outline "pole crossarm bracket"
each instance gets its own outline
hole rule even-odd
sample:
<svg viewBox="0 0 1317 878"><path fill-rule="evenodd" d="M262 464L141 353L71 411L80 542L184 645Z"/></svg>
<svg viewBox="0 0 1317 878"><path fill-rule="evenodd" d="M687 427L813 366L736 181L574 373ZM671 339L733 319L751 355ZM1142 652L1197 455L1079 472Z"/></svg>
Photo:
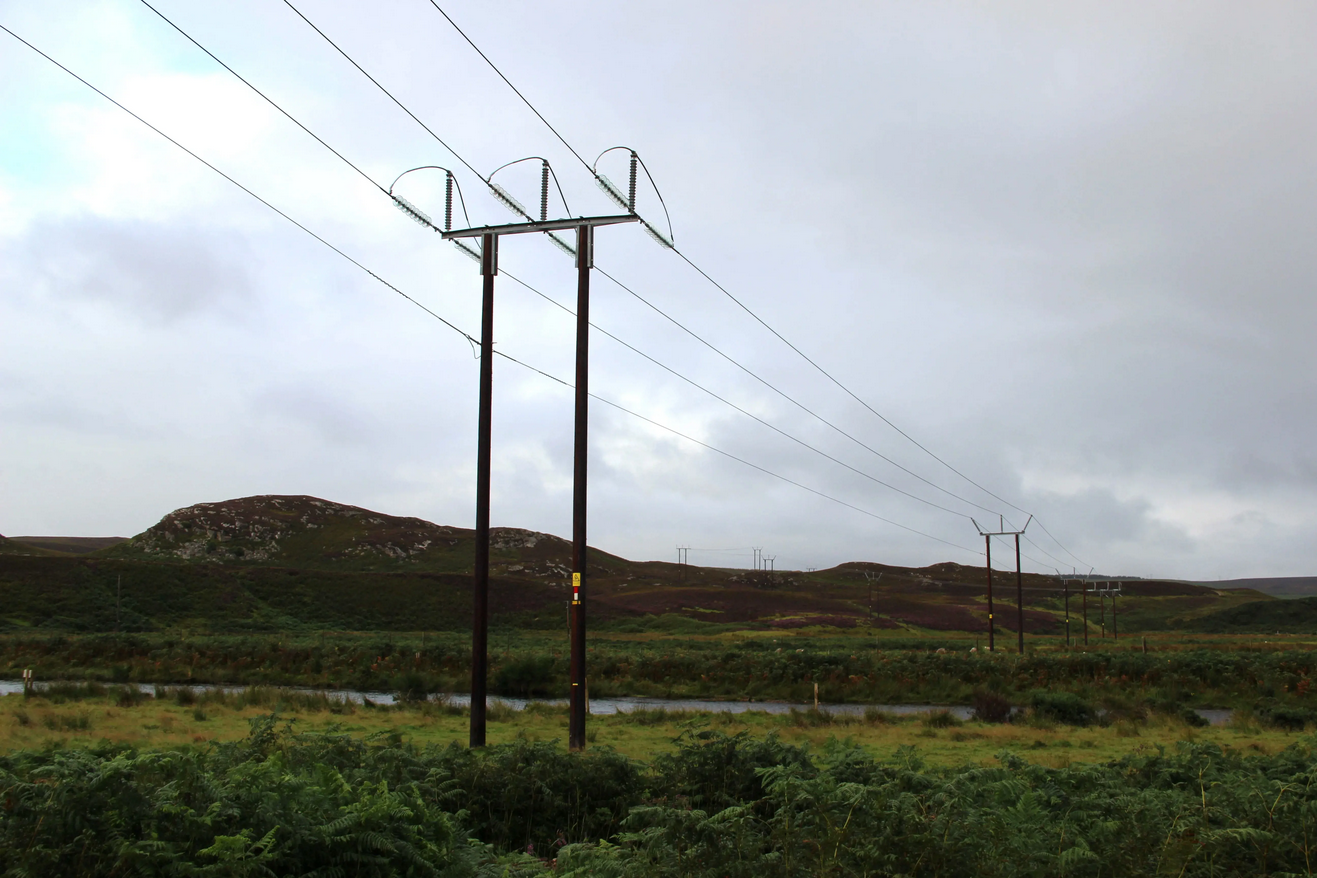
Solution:
<svg viewBox="0 0 1317 878"><path fill-rule="evenodd" d="M527 222L478 227L439 232L445 240L480 237L487 235L505 235L566 230L586 226L590 227L641 221L637 214L569 218L553 220Z"/></svg>
<svg viewBox="0 0 1317 878"><path fill-rule="evenodd" d="M1032 514L1021 529L1009 531L1003 529L996 532L986 531L975 519L971 518L971 522L974 524L980 535L985 537L996 536L1012 536L1023 535L1026 531L1032 519Z"/></svg>

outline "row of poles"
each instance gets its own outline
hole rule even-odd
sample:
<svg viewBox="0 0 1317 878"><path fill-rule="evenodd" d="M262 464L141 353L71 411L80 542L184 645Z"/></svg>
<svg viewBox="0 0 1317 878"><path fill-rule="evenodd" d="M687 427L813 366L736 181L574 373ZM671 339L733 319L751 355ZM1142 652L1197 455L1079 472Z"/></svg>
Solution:
<svg viewBox="0 0 1317 878"><path fill-rule="evenodd" d="M1031 515L1022 529L1009 531L999 525L999 531L988 531L971 519L985 541L987 585L988 650L995 650L995 627L993 589L992 537L1013 537L1016 563L1017 609L1017 649L1020 654L1024 654L1024 618L1023 583L1020 541L1032 519ZM1110 595L1112 606L1112 639L1118 639L1116 616L1116 597L1121 591L1121 584L1108 582L1103 587L1094 582L1090 588L1088 579L1066 579L1062 577L1067 648L1072 644L1069 603L1070 595L1069 586L1072 581L1081 582L1083 625L1083 643L1087 646L1089 638L1087 607L1087 595L1093 592L1099 596L1101 636L1106 637L1105 598ZM870 600L872 614L872 584Z"/></svg>
<svg viewBox="0 0 1317 878"><path fill-rule="evenodd" d="M1030 515L1024 527L1018 530L1007 530L999 524L997 530L986 530L976 521L971 519L983 539L988 571L988 651L996 649L997 626L993 611L992 580L992 537L1012 537L1015 542L1015 634L1018 638L1017 648L1022 657L1025 652L1025 575L1019 564L1019 541L1035 518ZM1066 579L1062 576L1062 586L1065 602L1065 645L1072 645L1069 623L1069 582L1080 582L1083 597L1084 633L1084 645L1088 646L1088 594L1098 595L1102 636L1106 638L1106 598L1112 598L1112 639L1118 641L1119 635L1115 626L1115 596L1121 593L1121 583L1106 583L1104 587L1094 582L1090 588L1088 579ZM871 583L869 615L873 615L873 600Z"/></svg>
<svg viewBox="0 0 1317 878"><path fill-rule="evenodd" d="M484 747L487 728L488 630L490 553L490 490L491 486L494 284L498 271L498 250L500 236L568 230L576 230L575 258L577 273L572 563L569 623L570 632L569 748L575 752L586 748L587 691L586 687L587 497L589 370L589 298L595 227L641 221L635 213L546 221L542 208L541 220L452 230L447 219L441 236L461 246L461 239L479 238L481 242L479 257L482 280L482 307L480 356L471 696L469 746ZM987 548L989 650L996 648L992 584L991 539L995 536L1013 536L1015 543L1019 652L1024 652L1023 584L1020 563L1020 538L1029 524L1017 531L985 531L975 522ZM766 557L755 547L755 568L771 570L775 556ZM689 547L678 547L679 563L686 564ZM1066 597L1067 646L1069 641L1068 581ZM416 217L424 217L400 199L395 199ZM1085 644L1088 636L1085 592ZM1116 631L1113 592L1113 635Z"/></svg>
<svg viewBox="0 0 1317 878"><path fill-rule="evenodd" d="M763 554L762 547L752 547L754 561L752 566L756 570L767 570L773 573L776 556L768 556ZM689 562L689 552L691 547L682 545L676 546L678 564L685 567Z"/></svg>

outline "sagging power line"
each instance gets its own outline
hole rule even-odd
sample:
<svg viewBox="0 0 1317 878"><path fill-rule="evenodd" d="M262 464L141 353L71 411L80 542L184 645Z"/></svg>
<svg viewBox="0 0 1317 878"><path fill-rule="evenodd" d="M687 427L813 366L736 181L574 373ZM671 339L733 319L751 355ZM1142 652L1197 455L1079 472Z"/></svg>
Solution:
<svg viewBox="0 0 1317 878"><path fill-rule="evenodd" d="M925 446L862 398L788 339L683 252L668 241L666 242L679 257L755 321L845 394L929 457L966 482L992 498L1033 519L1033 514L1000 496L973 479ZM427 0L500 78L590 173L598 180L600 175L514 84L493 61L434 0ZM1040 521L1038 526L1067 554L1081 563L1086 563L1059 541ZM616 191L615 187L605 186L599 181L606 192ZM647 229L653 228L646 222Z"/></svg>

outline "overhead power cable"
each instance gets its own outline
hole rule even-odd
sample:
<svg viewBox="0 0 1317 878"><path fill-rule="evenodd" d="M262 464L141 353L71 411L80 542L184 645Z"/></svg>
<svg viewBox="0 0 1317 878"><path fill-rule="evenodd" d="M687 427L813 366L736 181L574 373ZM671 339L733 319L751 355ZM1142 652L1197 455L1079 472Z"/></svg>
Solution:
<svg viewBox="0 0 1317 878"><path fill-rule="evenodd" d="M359 269L470 342L476 342L472 336L401 290L349 255L190 149L5 26L0 25L4 31L158 135L187 154L266 207ZM750 468L819 497L895 527L975 555L982 553L881 516L787 477L689 435L596 394L591 393L591 398L646 423ZM495 352L498 356L563 386L573 388L571 383L502 352Z"/></svg>
<svg viewBox="0 0 1317 878"><path fill-rule="evenodd" d="M793 442L858 475L895 492L944 512L966 518L971 518L966 514L949 508L915 495L859 469L785 431L697 382L606 330L591 322L592 328L656 366L718 401ZM574 317L574 311L517 277L503 269L502 274L566 313Z"/></svg>
<svg viewBox="0 0 1317 878"><path fill-rule="evenodd" d="M596 265L596 269L620 288L669 321L706 347L790 403L836 432L882 460L937 491L985 512L996 514L996 510L983 506L964 496L948 490L895 461L811 409L754 372L675 319L656 305L616 278ZM288 0L283 1L292 10L373 84L447 150L479 177L487 182L492 178L492 174L487 178L478 171L450 145L439 137L421 120L383 85ZM890 485L880 480L874 479L878 483L921 502L963 517L969 517L962 513L942 506ZM609 337L629 348L641 356L665 368L651 357L609 333ZM509 86L515 88L497 69L482 52L481 57L494 68ZM479 52L479 48L453 23L454 28ZM437 4L435 8L452 24L452 21ZM519 96L533 109L528 100L518 91ZM517 211L533 220L524 210ZM708 389L700 386L701 390L711 393ZM772 429L778 430L771 425L767 425ZM677 375L685 380L685 376ZM874 478L865 474L869 478Z"/></svg>
<svg viewBox="0 0 1317 878"><path fill-rule="evenodd" d="M736 410L794 442L857 474L878 484L917 501L946 512L968 518L965 514L920 497L888 483L856 468L786 432L749 412L669 367L605 330L595 326L596 329L602 332L610 338L626 347L647 360ZM236 71L157 9L145 0L140 0L144 5L181 35L254 92L351 168L381 190L388 194L382 187L350 161L248 80ZM467 167L479 176L479 172L427 126L373 77L312 22L287 0L285 4L319 35L374 84L446 149ZM885 460L897 466L913 476L940 490L945 490L901 466L863 443L831 424L800 404L796 403L805 411L852 439ZM538 295L557 305L559 303L517 278L511 278ZM617 284L642 301L644 300L610 275L606 275ZM970 501L957 495L950 495L976 506ZM782 393L770 384L763 382L777 393ZM472 341L468 335L468 341Z"/></svg>
<svg viewBox="0 0 1317 878"><path fill-rule="evenodd" d="M428 1L481 57L508 86L544 124L554 135L577 159L581 164L593 173L591 166L517 88L466 34L446 12L433 0Z"/></svg>
<svg viewBox="0 0 1317 878"><path fill-rule="evenodd" d="M592 323L593 327L638 355L732 408L794 442L859 475L906 497L953 515L969 518L967 514L944 506L900 488L848 464L766 421L662 363L650 355ZM749 375L808 414L876 456L939 491L984 511L993 512L924 478L888 457L816 413L717 348L609 274L601 270L605 277ZM341 160L391 197L390 193L372 179L290 113L148 2L140 1L172 28ZM448 151L474 173L487 181L476 169L427 126L386 88L288 0L283 0L287 6ZM575 313L514 276L516 282L570 313Z"/></svg>
<svg viewBox="0 0 1317 878"><path fill-rule="evenodd" d="M591 398L658 428L774 478L884 523L975 555L982 554L974 550L910 527L854 505L751 462L747 460L638 413L603 397L590 393ZM574 388L574 384L502 353L496 352L501 356L568 388Z"/></svg>
<svg viewBox="0 0 1317 878"><path fill-rule="evenodd" d="M595 270L633 297L651 309L698 342L788 402L862 448L900 470L940 492L986 512L996 512L963 496L950 491L900 464L816 412L759 375L692 330L596 264Z"/></svg>
<svg viewBox="0 0 1317 878"><path fill-rule="evenodd" d="M486 179L477 170L396 98L382 85L364 69L336 43L322 31L288 0L284 0L285 4L299 17L360 72L378 88L460 162L479 178Z"/></svg>
<svg viewBox="0 0 1317 878"><path fill-rule="evenodd" d="M654 358L617 337L596 326L595 328L632 351L720 401L789 439L841 466L878 484L917 501L954 515L969 516L918 496L899 488L847 464L767 422L663 364ZM148 2L141 0L144 5L176 31L273 107L360 175L381 190L387 192L383 187L288 112L281 106ZM481 176L475 168L413 113L387 89L289 1L285 0L285 4L319 35L365 76L434 139L477 176ZM789 397L748 370L745 370L776 392L788 399L810 414L878 456L918 479L941 491L986 511L990 511L967 499L946 490L900 465L846 433ZM616 284L675 323L677 322L611 276L606 274ZM516 278L512 278L527 288L557 305L558 303ZM713 347L693 333L690 334L716 351ZM518 92L519 97L530 106L528 101ZM1060 560L1038 548L1054 560ZM740 364L728 357L729 360L744 369ZM463 37L470 43L464 32ZM488 63L488 58L481 54ZM683 326L684 331L691 332ZM468 341L472 341L468 335Z"/></svg>
<svg viewBox="0 0 1317 878"><path fill-rule="evenodd" d="M915 439L863 399L779 332L684 253L672 245L672 248L680 258L797 355L846 394L925 454L980 491L1015 510L1027 515L1031 513L983 486ZM571 145L479 47L434 0L428 1L544 124L593 175L594 170ZM1085 564L1052 534L1040 521L1039 525L1063 551Z"/></svg>
<svg viewBox="0 0 1317 878"><path fill-rule="evenodd" d="M279 112L304 131L374 186L387 194L387 190L353 163L286 111L272 99L184 31L146 0L140 0L143 4L185 38L244 84Z"/></svg>
<svg viewBox="0 0 1317 878"><path fill-rule="evenodd" d="M334 245L205 159L92 84L88 81L5 26L0 24L1 29L121 110L229 182L248 195L399 295L465 338L468 342L479 343L476 339L378 275L344 251Z"/></svg>

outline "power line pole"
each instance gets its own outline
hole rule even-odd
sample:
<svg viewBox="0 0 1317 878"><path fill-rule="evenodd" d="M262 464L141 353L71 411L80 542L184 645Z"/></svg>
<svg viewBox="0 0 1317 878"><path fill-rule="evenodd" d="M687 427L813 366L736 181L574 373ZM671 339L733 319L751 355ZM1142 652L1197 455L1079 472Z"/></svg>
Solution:
<svg viewBox="0 0 1317 878"><path fill-rule="evenodd" d="M768 563L770 573L774 572L774 568L775 556L767 556L766 559Z"/></svg>
<svg viewBox="0 0 1317 878"><path fill-rule="evenodd" d="M1015 552L1016 557L1017 601L1018 655L1024 655L1024 621L1023 596L1020 539L1021 534L1017 532L1014 536Z"/></svg>
<svg viewBox="0 0 1317 878"><path fill-rule="evenodd" d="M992 581L991 548L991 534L984 534L985 542L987 579L988 639L988 652L994 651L995 645Z"/></svg>
<svg viewBox="0 0 1317 878"><path fill-rule="evenodd" d="M1115 583L1111 590L1112 610L1112 630L1113 640L1118 639L1116 604L1116 598L1121 592L1122 583Z"/></svg>
<svg viewBox="0 0 1317 878"><path fill-rule="evenodd" d="M991 550L991 537L996 536L1014 536L1015 546L1017 590L1017 609L1018 653L1024 655L1024 618L1020 536L1023 535L1032 519L1031 515L1024 527L1017 531L1005 531L1004 528L996 532L986 532L975 520L971 519L979 533L985 538L987 569L989 636L989 652L994 649L994 637Z"/></svg>
<svg viewBox="0 0 1317 878"><path fill-rule="evenodd" d="M577 751L585 748L585 630L586 516L587 478L589 279L592 266L593 230L596 226L635 222L640 218L634 214L533 221L456 230L440 230L426 219L423 223L440 232L445 240L480 237L483 286L480 415L478 433L476 560L475 564L470 746L481 747L486 743L486 718L488 655L489 499L492 413L493 303L494 278L497 274L497 249L500 236L576 229L577 237L576 257L578 281L575 401L572 598L570 608L571 666L569 721L569 748Z"/></svg>
<svg viewBox="0 0 1317 878"><path fill-rule="evenodd" d="M587 570L587 504L588 402L589 281L593 260L593 227L581 224L577 229L578 300L577 305L574 448L572 615L569 709L569 749L577 752L586 748L585 728L587 708L586 657L586 625L585 608L582 602Z"/></svg>
<svg viewBox="0 0 1317 878"><path fill-rule="evenodd" d="M876 586L881 580L884 572L880 572L875 575L869 572L865 572L865 577L868 584L868 600L869 618L871 626L875 615L874 602L874 595Z"/></svg>
<svg viewBox="0 0 1317 878"><path fill-rule="evenodd" d="M1069 609L1069 579L1063 578L1064 607L1065 625L1065 641L1068 649L1071 645L1071 639Z"/></svg>
<svg viewBox="0 0 1317 878"><path fill-rule="evenodd" d="M1083 623L1083 635L1084 645L1088 646L1088 632L1087 609L1087 576L1082 583L1082 601Z"/></svg>
<svg viewBox="0 0 1317 878"><path fill-rule="evenodd" d="M490 494L492 439L492 383L494 292L494 279L497 273L498 236L482 235L481 265L482 287L481 355L479 378L476 521L476 535L474 569L472 662L469 747L482 747L486 744L488 649L488 607L490 540Z"/></svg>
<svg viewBox="0 0 1317 878"><path fill-rule="evenodd" d="M1100 635L1101 639L1106 639L1105 603L1105 598L1106 590L1102 588L1095 586L1097 588L1100 608Z"/></svg>

